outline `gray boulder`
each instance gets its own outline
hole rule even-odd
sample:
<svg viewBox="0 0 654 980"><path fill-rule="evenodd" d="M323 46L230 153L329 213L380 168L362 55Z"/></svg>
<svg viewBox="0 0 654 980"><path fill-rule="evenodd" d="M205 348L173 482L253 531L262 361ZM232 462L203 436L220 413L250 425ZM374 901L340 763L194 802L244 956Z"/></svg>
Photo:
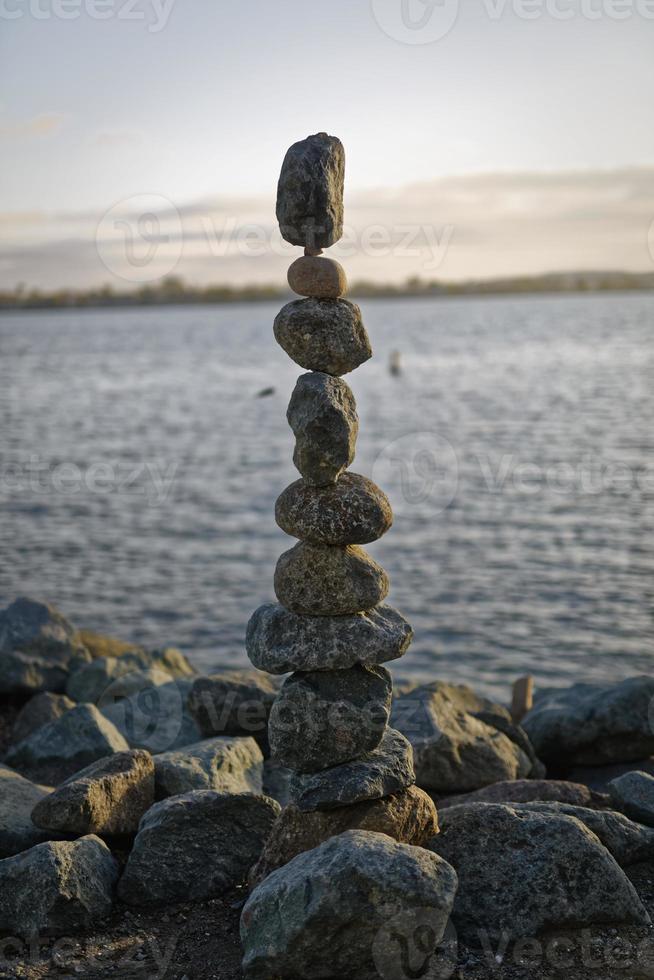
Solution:
<svg viewBox="0 0 654 980"><path fill-rule="evenodd" d="M141 818L154 802L154 764L150 754L140 749L113 754L94 763L75 774L36 804L32 813L33 822L44 830L75 834L124 835L135 834Z"/></svg>
<svg viewBox="0 0 654 980"><path fill-rule="evenodd" d="M33 783L8 767L0 766L0 858L5 858L26 850L37 844L50 839L51 835L40 830L31 819L32 810L50 791L48 787L41 786Z"/></svg>
<svg viewBox="0 0 654 980"><path fill-rule="evenodd" d="M532 774L534 763L524 749L523 732L519 743L490 723L493 718L509 732L514 727L501 715L504 709L476 697L469 688L442 683L437 681L411 690L395 699L391 716L391 724L405 735L412 744L418 785L441 796L472 791L499 781L522 779Z"/></svg>
<svg viewBox="0 0 654 980"><path fill-rule="evenodd" d="M342 474L336 484L322 487L309 486L302 480L295 481L283 491L276 502L275 513L277 524L289 535L316 545L329 546L342 546L350 544L367 544L381 538L392 525L393 518L391 506L385 494L370 480L357 474L347 472Z"/></svg>
<svg viewBox="0 0 654 980"><path fill-rule="evenodd" d="M132 650L119 656L103 656L81 666L70 675L67 684L67 693L74 701L96 704L105 697L106 693L118 679L125 678L125 697L129 693L130 679L134 688L140 684L139 678L143 677L150 678L154 687L174 679L193 676L194 672L183 654L175 648L168 648L161 651Z"/></svg>
<svg viewBox="0 0 654 980"><path fill-rule="evenodd" d="M18 694L36 693L43 690L62 691L65 685L70 665L73 660L88 660L90 656L83 646L77 631L52 605L21 596L0 612L0 694Z"/></svg>
<svg viewBox="0 0 654 980"><path fill-rule="evenodd" d="M222 794L209 790L197 791L172 797L154 805L143 818L118 889L119 897L129 905L148 906L203 899L218 895L243 881L249 869L257 860L280 808L276 802L263 796Z"/></svg>
<svg viewBox="0 0 654 980"><path fill-rule="evenodd" d="M253 614L248 624L246 636L246 651L253 665L272 674L281 674L297 671L348 669L358 663L372 665L391 661L402 657L408 649L413 636L412 628L399 612L389 605L380 605L368 611L346 616L331 616L309 617L297 614L276 603L261 605Z"/></svg>
<svg viewBox="0 0 654 980"><path fill-rule="evenodd" d="M55 694L45 691L31 698L23 707L16 718L11 732L12 742L19 742L44 725L57 720L67 711L76 706L75 702L63 694Z"/></svg>
<svg viewBox="0 0 654 980"><path fill-rule="evenodd" d="M56 767L60 778L65 778L94 761L117 752L126 751L129 747L122 735L93 705L83 704L69 710L58 719L40 728L21 742L10 747L6 755L7 764L18 769L37 773L47 767Z"/></svg>
<svg viewBox="0 0 654 980"><path fill-rule="evenodd" d="M286 153L282 166L277 189L276 215L283 238L292 244L317 249L327 248L335 243L343 234L343 198L345 163L345 151L339 139L324 133L317 133L293 144Z"/></svg>
<svg viewBox="0 0 654 980"><path fill-rule="evenodd" d="M452 806L475 802L496 803L550 802L559 802L582 807L594 807L605 804L606 798L594 793L585 785L558 780L520 779L495 783L470 793L437 798L439 810Z"/></svg>
<svg viewBox="0 0 654 980"><path fill-rule="evenodd" d="M184 676L171 681L168 674L155 667L121 676L109 687L97 704L103 715L116 726L131 747L144 749L154 754L175 749L198 741L201 736L198 727L185 705L193 683L193 678Z"/></svg>
<svg viewBox="0 0 654 980"><path fill-rule="evenodd" d="M654 827L654 777L644 772L632 771L621 776L609 783L609 794L616 808L632 819L648 826Z"/></svg>
<svg viewBox="0 0 654 980"><path fill-rule="evenodd" d="M0 694L19 695L33 694L42 691L64 691L69 669L64 664L34 655L30 655L19 652L0 652Z"/></svg>
<svg viewBox="0 0 654 980"><path fill-rule="evenodd" d="M307 484L317 486L335 483L340 475L353 462L358 431L358 419L354 394L345 382L328 374L316 372L300 376L292 393L287 412L287 419L296 439L293 461Z"/></svg>
<svg viewBox="0 0 654 980"><path fill-rule="evenodd" d="M243 971L247 980L265 980L282 976L291 980L312 977L337 977L341 980L366 980L370 977L408 976L403 968L398 938L412 922L411 935L421 924L431 944L422 951L421 961L435 952L445 932L457 887L457 877L452 867L425 849L397 843L383 834L352 829L294 858L290 863L269 875L251 894L241 915L241 937L244 950Z"/></svg>
<svg viewBox="0 0 654 980"><path fill-rule="evenodd" d="M372 356L371 345L361 317L361 311L356 304L344 299L326 299L308 298L290 302L281 309L274 321L274 333L276 341L291 358L304 369L336 376L340 376L354 370Z"/></svg>
<svg viewBox="0 0 654 980"><path fill-rule="evenodd" d="M160 754L154 757L156 793L158 799L197 790L212 790L224 793L262 793L263 755L256 741L252 738L235 738L217 737L194 744L175 751Z"/></svg>
<svg viewBox="0 0 654 980"><path fill-rule="evenodd" d="M346 806L366 800L375 800L403 790L415 783L411 745L399 732L387 728L380 744L375 750L360 758L319 772L308 774L293 774L289 788L290 799L300 810L307 811Z"/></svg>
<svg viewBox="0 0 654 980"><path fill-rule="evenodd" d="M534 707L523 719L522 724L540 758L560 769L586 765L596 766L639 759L654 754L654 731L652 709L654 694L654 677L638 676L613 685L577 684L565 689L548 689L538 692Z"/></svg>
<svg viewBox="0 0 654 980"><path fill-rule="evenodd" d="M301 542L293 548L282 554L278 560L274 576L275 593L280 603L292 611L304 616L345 616L372 609L385 599L390 587L387 573L364 549L356 545L339 548L317 546Z"/></svg>
<svg viewBox="0 0 654 980"><path fill-rule="evenodd" d="M344 763L373 751L380 743L389 718L392 694L392 678L384 667L358 665L348 670L295 673L286 680L272 708L269 724L269 737L272 755L281 765L299 772L313 772Z"/></svg>
<svg viewBox="0 0 654 980"><path fill-rule="evenodd" d="M278 683L266 674L255 670L231 670L196 678L190 690L187 703L188 709L203 736L225 735L230 736L252 736L265 743L267 739L268 720L273 703L278 692Z"/></svg>
<svg viewBox="0 0 654 980"><path fill-rule="evenodd" d="M74 935L98 925L111 911L113 889L117 876L117 866L107 846L96 836L88 836L72 842L44 842L20 854L0 861L0 930L27 938L36 935Z"/></svg>
<svg viewBox="0 0 654 980"><path fill-rule="evenodd" d="M460 937L471 945L481 945L487 936L496 941L504 933L514 938L535 936L545 929L599 925L635 924L649 925L649 917L629 879L595 834L574 817L561 814L532 812L529 803L520 808L496 804L470 804L441 812L441 832L429 844L430 849L448 861L457 871L459 887L454 907L453 922Z"/></svg>

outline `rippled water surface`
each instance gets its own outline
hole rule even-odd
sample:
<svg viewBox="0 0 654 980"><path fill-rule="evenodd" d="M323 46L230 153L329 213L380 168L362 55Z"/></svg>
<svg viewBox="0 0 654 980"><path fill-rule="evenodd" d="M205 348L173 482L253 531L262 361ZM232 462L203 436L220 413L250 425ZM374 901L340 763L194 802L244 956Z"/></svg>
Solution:
<svg viewBox="0 0 654 980"><path fill-rule="evenodd" d="M347 378L357 397L361 426L355 470L372 476L388 491L396 511L395 527L370 550L392 575L391 599L415 625L415 642L397 672L458 680L505 697L512 679L527 671L545 683L563 684L574 679L616 679L649 669L653 650L654 396L654 297L647 294L567 297L373 301L362 304L376 357ZM298 369L273 342L271 326L278 304L0 315L1 538L0 600L24 593L50 598L77 624L154 645L177 644L203 669L219 663L246 664L242 633L251 609L272 597L272 574L277 555L293 543L274 524L273 505L280 490L296 476L285 409ZM393 377L387 367L393 349L402 353L402 375ZM256 394L271 385L276 390L266 398Z"/></svg>

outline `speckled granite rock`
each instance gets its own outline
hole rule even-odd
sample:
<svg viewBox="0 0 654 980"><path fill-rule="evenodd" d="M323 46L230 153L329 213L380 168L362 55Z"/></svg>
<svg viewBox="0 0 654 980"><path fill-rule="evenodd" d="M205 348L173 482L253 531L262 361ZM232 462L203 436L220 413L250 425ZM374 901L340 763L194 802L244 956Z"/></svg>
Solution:
<svg viewBox="0 0 654 980"><path fill-rule="evenodd" d="M610 782L608 787L610 796L616 808L632 819L654 828L654 777L644 772L634 771L625 774Z"/></svg>
<svg viewBox="0 0 654 980"><path fill-rule="evenodd" d="M392 509L387 497L371 480L357 474L345 471L336 484L322 487L309 486L302 480L296 481L286 488L277 499L275 513L277 525L289 535L313 544L325 546L344 546L350 544L366 544L378 540L389 530L393 521Z"/></svg>
<svg viewBox="0 0 654 980"><path fill-rule="evenodd" d="M283 238L292 244L313 248L327 248L339 240L343 230L343 196L345 161L345 152L340 140L325 133L317 133L297 142L288 149L283 162L278 183L276 213Z"/></svg>
<svg viewBox="0 0 654 980"><path fill-rule="evenodd" d="M438 818L436 808L430 797L414 785L405 790L378 800L364 802L332 810L304 812L292 805L287 806L278 817L272 828L260 859L250 873L249 884L252 889L278 867L282 867L300 853L313 849L328 839L351 829L357 829L382 833L401 843L423 846L438 832Z"/></svg>
<svg viewBox="0 0 654 980"><path fill-rule="evenodd" d="M158 799L201 789L208 789L224 793L262 793L263 755L256 741L252 738L215 737L178 750L154 756L156 789Z"/></svg>
<svg viewBox="0 0 654 980"><path fill-rule="evenodd" d="M51 791L48 787L37 785L8 767L0 765L0 858L5 858L26 850L37 844L50 839L51 835L41 830L33 823L31 815L34 808Z"/></svg>
<svg viewBox="0 0 654 980"><path fill-rule="evenodd" d="M335 483L339 476L353 462L358 428L358 419L355 400L351 390L344 381L324 373L302 374L296 384L288 406L287 418L296 440L293 458L294 464L308 484L318 486Z"/></svg>
<svg viewBox="0 0 654 980"><path fill-rule="evenodd" d="M16 718L12 731L12 739L14 743L19 742L44 725L57 720L67 711L76 706L75 702L64 694L53 694L49 692L41 692L33 697L25 704Z"/></svg>
<svg viewBox="0 0 654 980"><path fill-rule="evenodd" d="M402 657L408 649L413 635L413 629L397 610L388 605L380 605L368 611L352 615L311 617L296 614L279 604L271 603L260 606L249 620L246 636L246 647L249 658L255 666L272 674L283 674L298 670L306 671L315 670L347 669L358 663L369 664L384 663Z"/></svg>
<svg viewBox="0 0 654 980"><path fill-rule="evenodd" d="M389 590L389 581L385 570L359 546L354 545L341 548L317 546L302 542L280 556L275 570L274 585L277 598L285 607L301 615L314 616L344 616L372 609L385 599Z"/></svg>
<svg viewBox="0 0 654 980"><path fill-rule="evenodd" d="M142 750L132 750L105 757L76 773L38 803L32 813L32 818L37 827L62 833L80 834L127 835L136 833L141 818L154 802L154 763L149 753Z"/></svg>
<svg viewBox="0 0 654 980"><path fill-rule="evenodd" d="M325 300L308 298L289 302L281 309L274 320L274 335L277 342L298 365L308 370L339 376L352 372L372 356L371 344L363 322L359 305L347 300Z"/></svg>
<svg viewBox="0 0 654 980"><path fill-rule="evenodd" d="M388 721L392 694L392 679L388 671L380 666L357 666L348 670L295 673L286 680L272 708L269 723L269 737L272 755L281 765L299 772L313 772L344 763L374 750L380 742Z"/></svg>
<svg viewBox="0 0 654 980"><path fill-rule="evenodd" d="M399 732L387 728L380 744L374 751L351 762L310 774L293 774L289 789L290 800L303 811L341 807L367 800L379 799L406 789L415 783L411 745Z"/></svg>
<svg viewBox="0 0 654 980"><path fill-rule="evenodd" d="M243 971L247 980L269 980L273 977L298 978L337 977L341 980L365 980L375 976L400 977L408 975L398 958L397 930L402 921L422 924L434 946L442 941L457 888L457 875L451 866L427 850L397 843L383 834L352 829L294 858L290 863L269 875L251 894L241 915L241 937L244 949Z"/></svg>

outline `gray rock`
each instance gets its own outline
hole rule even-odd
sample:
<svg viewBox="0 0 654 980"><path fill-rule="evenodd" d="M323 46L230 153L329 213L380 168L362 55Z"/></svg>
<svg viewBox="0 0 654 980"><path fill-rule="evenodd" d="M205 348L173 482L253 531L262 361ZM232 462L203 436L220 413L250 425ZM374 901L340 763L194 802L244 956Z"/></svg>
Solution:
<svg viewBox="0 0 654 980"><path fill-rule="evenodd" d="M148 906L203 899L217 895L241 882L260 854L271 827L281 809L276 802L265 797L247 794L237 795L219 793L209 790L197 791L172 797L154 805L143 818L118 889L119 897L129 905Z"/></svg>
<svg viewBox="0 0 654 980"><path fill-rule="evenodd" d="M334 300L309 298L290 302L281 308L274 322L274 335L277 342L290 357L302 368L335 376L341 376L354 370L372 356L372 348L357 304L344 299Z"/></svg>
<svg viewBox="0 0 654 980"><path fill-rule="evenodd" d="M627 923L649 925L649 917L629 879L599 840L583 823L571 816L529 812L527 804L520 808L496 804L470 804L441 812L441 832L429 844L430 849L448 861L457 871L459 884L452 920L460 937L471 945L480 945L486 936L496 941L503 932L513 937L534 937L544 929Z"/></svg>
<svg viewBox="0 0 654 980"><path fill-rule="evenodd" d="M331 617L309 617L298 615L276 603L261 605L253 614L248 624L246 636L246 647L249 658L255 667L273 674L283 674L298 670L309 671L316 670L347 669L358 663L371 665L396 660L407 652L413 636L413 629L399 612L389 605L380 605L369 611L347 616Z"/></svg>
<svg viewBox="0 0 654 980"><path fill-rule="evenodd" d="M621 866L625 867L645 861L651 861L654 857L654 831L630 820L624 814L608 810L600 810L560 803L534 803L514 804L512 808L519 812L523 810L540 813L544 815L561 815L573 817L582 822L589 830L593 832Z"/></svg>
<svg viewBox="0 0 654 980"><path fill-rule="evenodd" d="M66 778L84 766L113 753L127 750L129 746L118 730L93 705L83 704L71 709L55 721L42 727L21 742L10 747L6 756L7 764L18 769L37 773L45 767L56 765L62 779Z"/></svg>
<svg viewBox="0 0 654 980"><path fill-rule="evenodd" d="M274 585L276 595L280 603L295 613L307 616L344 616L370 610L384 601L389 591L389 579L384 569L360 546L352 545L340 548L318 546L302 542L280 556L275 570Z"/></svg>
<svg viewBox="0 0 654 980"><path fill-rule="evenodd" d="M170 676L156 668L121 676L109 686L98 704L102 714L116 726L131 747L145 749L154 754L175 749L199 741L201 734L194 720L186 708L186 703L194 678L185 677L171 681L165 679Z"/></svg>
<svg viewBox="0 0 654 980"><path fill-rule="evenodd" d="M46 830L74 834L125 835L135 834L141 818L154 802L154 765L151 755L141 749L117 753L93 763L66 780L55 791L38 802L32 813L32 819L37 826Z"/></svg>
<svg viewBox="0 0 654 980"><path fill-rule="evenodd" d="M278 683L264 673L254 670L234 670L217 673L204 677L198 677L194 682L188 697L188 710L194 718L203 736L224 735L251 735L266 744L268 720L273 703L278 692Z"/></svg>
<svg viewBox="0 0 654 980"><path fill-rule="evenodd" d="M295 436L294 464L308 484L318 486L335 483L340 475L353 462L358 431L358 419L355 400L352 391L344 381L324 373L311 373L300 376L292 393L287 412L288 422Z"/></svg>
<svg viewBox="0 0 654 980"><path fill-rule="evenodd" d="M19 652L0 652L0 694L33 694L44 691L63 691L65 687L69 669L63 664L40 657Z"/></svg>
<svg viewBox="0 0 654 980"><path fill-rule="evenodd" d="M379 746L372 752L356 760L312 774L294 774L290 783L290 799L301 810L331 809L368 800L378 799L405 789L414 784L415 778L410 743L398 732L388 728Z"/></svg>
<svg viewBox="0 0 654 980"><path fill-rule="evenodd" d="M96 836L87 836L72 842L44 842L20 854L0 861L0 930L27 938L36 935L50 935L77 936L80 931L90 929L108 916L111 910L113 889L117 876L117 866L107 846Z"/></svg>
<svg viewBox="0 0 654 980"><path fill-rule="evenodd" d="M55 694L48 692L43 692L31 698L23 707L15 719L11 734L12 742L19 742L44 725L57 720L67 711L76 706L74 701L62 694Z"/></svg>
<svg viewBox="0 0 654 980"><path fill-rule="evenodd" d="M62 614L49 604L21 596L0 612L0 653L18 652L57 663L65 667L73 657L84 651L77 631Z"/></svg>
<svg viewBox="0 0 654 980"><path fill-rule="evenodd" d="M385 494L370 480L357 474L347 472L342 474L336 484L323 487L315 487L305 484L303 480L296 481L286 488L277 500L275 510L276 521L280 528L292 536L316 545L329 546L342 546L350 544L366 544L380 539L392 525L393 517L391 506Z"/></svg>
<svg viewBox="0 0 654 980"><path fill-rule="evenodd" d="M547 689L538 693L534 707L524 718L522 723L539 757L558 768L567 768L577 765L600 765L639 759L654 754L654 731L651 706L654 695L654 677L638 676L613 685L577 684L565 689Z"/></svg>
<svg viewBox="0 0 654 980"><path fill-rule="evenodd" d="M388 671L382 666L367 667L358 665L348 670L295 673L286 680L272 708L269 724L269 737L272 755L281 765L299 772L314 772L342 764L372 751L379 745L387 725L392 697L392 679Z"/></svg>
<svg viewBox="0 0 654 980"><path fill-rule="evenodd" d="M276 213L283 238L292 244L313 248L326 248L338 241L343 231L343 198L345 163L345 152L340 140L325 133L318 133L293 144L286 153L282 166L277 191Z"/></svg>
<svg viewBox="0 0 654 980"><path fill-rule="evenodd" d="M33 824L31 817L33 807L49 794L50 789L33 783L8 767L0 766L0 858L4 858L26 850L41 842L48 840L52 835L45 833Z"/></svg>
<svg viewBox="0 0 654 980"><path fill-rule="evenodd" d="M118 679L127 678L121 686L121 696L128 696L132 691L143 688L143 678L148 678L152 686L158 686L180 677L191 677L194 673L183 654L174 648L169 648L162 651L135 650L127 652L118 657L110 656L99 657L72 673L67 682L67 693L74 701L98 704L112 687Z"/></svg>
<svg viewBox="0 0 654 980"><path fill-rule="evenodd" d="M648 826L654 827L654 777L644 772L633 771L623 775L609 783L609 794L616 808L632 819Z"/></svg>
<svg viewBox="0 0 654 980"><path fill-rule="evenodd" d="M498 782L469 793L437 799L439 810L452 806L476 802L495 803L550 802L559 802L582 807L592 807L604 802L604 798L599 799L599 794L593 793L586 785L558 780L521 779Z"/></svg>
<svg viewBox="0 0 654 980"><path fill-rule="evenodd" d="M457 877L452 867L425 849L397 843L385 835L361 830L350 830L294 858L288 865L273 872L252 893L243 910L241 920L241 937L244 950L243 971L247 980L268 980L272 977L298 978L337 977L341 980L366 980L370 977L408 977L401 960L397 934L403 935L411 923L411 936L420 924L431 941L429 948L422 948L421 962L442 942L457 888Z"/></svg>
<svg viewBox="0 0 654 980"><path fill-rule="evenodd" d="M390 723L404 734L412 744L418 785L440 795L467 792L501 781L520 779L530 776L533 768L531 760L519 745L501 731L476 717L474 710L483 710L486 718L494 716L489 703L479 700L469 688L436 682L413 689L394 700ZM501 706L496 706L495 714L501 719Z"/></svg>
<svg viewBox="0 0 654 980"><path fill-rule="evenodd" d="M159 754L154 758L157 799L198 790L210 790L233 794L262 792L263 756L260 748L253 738L237 738L215 737L175 751Z"/></svg>

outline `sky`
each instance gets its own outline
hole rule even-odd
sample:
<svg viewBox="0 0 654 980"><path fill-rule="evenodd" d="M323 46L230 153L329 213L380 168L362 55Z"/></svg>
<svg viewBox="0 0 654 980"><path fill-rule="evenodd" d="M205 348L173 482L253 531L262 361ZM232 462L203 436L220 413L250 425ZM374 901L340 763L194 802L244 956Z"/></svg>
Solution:
<svg viewBox="0 0 654 980"><path fill-rule="evenodd" d="M413 274L431 278L478 278L580 268L654 271L654 0L300 0L0 0L0 288L142 284L173 271L194 282L279 282L297 250L284 248L274 227L275 184L286 147L310 133L327 130L346 144L346 240L334 251L353 277L396 281Z"/></svg>

